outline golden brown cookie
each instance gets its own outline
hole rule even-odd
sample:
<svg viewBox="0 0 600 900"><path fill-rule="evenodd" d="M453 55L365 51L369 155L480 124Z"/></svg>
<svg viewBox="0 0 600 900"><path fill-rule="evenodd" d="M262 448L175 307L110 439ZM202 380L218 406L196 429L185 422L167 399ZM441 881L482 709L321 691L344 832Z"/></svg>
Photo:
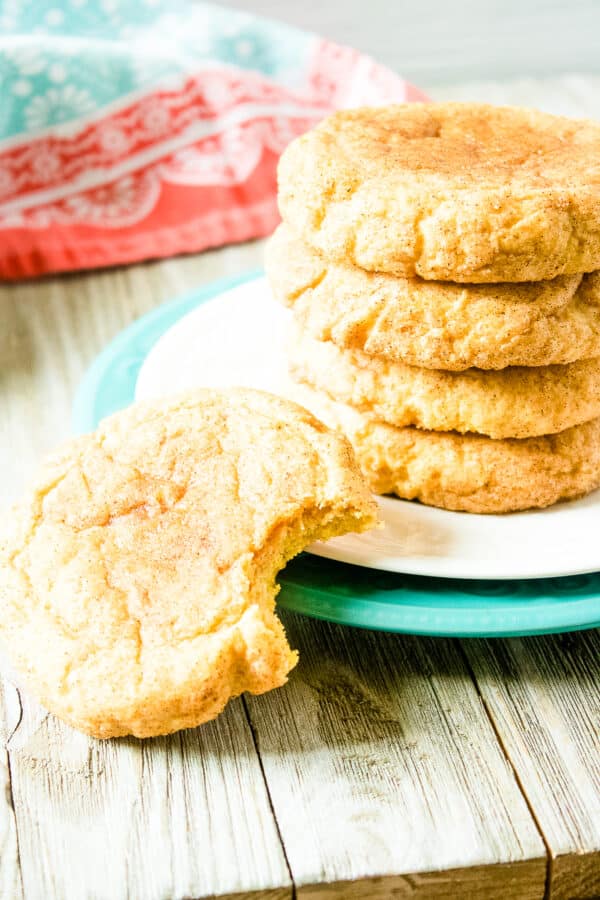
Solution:
<svg viewBox="0 0 600 900"><path fill-rule="evenodd" d="M417 366L458 371L469 368L500 369L509 366L535 366L570 363L578 359L600 356L600 273L560 277L550 281L516 285L507 284L466 286L373 274L349 265L327 263L322 255L294 236L290 229L281 225L267 245L266 269L275 298L293 309L298 324L319 340L330 340L341 346Z"/></svg>
<svg viewBox="0 0 600 900"><path fill-rule="evenodd" d="M343 431L353 444L358 460L374 491L379 494L395 494L401 498L418 500L428 505L474 513L502 513L552 505L558 501L583 496L600 486L600 418L550 436L533 438L496 440L480 435L427 431L412 427L397 428L343 404L332 401L324 395L301 385L296 385L293 395L328 424Z"/></svg>
<svg viewBox="0 0 600 900"><path fill-rule="evenodd" d="M359 351L343 350L331 342L317 341L296 329L289 344L290 371L294 379L326 393L334 400L338 400L397 427L412 426L437 431L475 432L499 439L508 437L521 438L555 433L600 416L600 359L584 360L562 366L530 367L513 367L498 371L470 369L460 373L414 367L367 355Z"/></svg>
<svg viewBox="0 0 600 900"><path fill-rule="evenodd" d="M295 404L260 392L238 389L225 391L201 390L160 402L140 404L103 421L96 432L72 441L47 461L32 489L12 513L0 549L0 636L12 663L44 705L73 726L98 737L132 734L143 737L195 726L218 715L229 699L245 691L261 693L283 684L296 659L274 610L276 572L308 543L352 530L361 531L375 524L375 504L358 469L349 444Z"/></svg>
<svg viewBox="0 0 600 900"><path fill-rule="evenodd" d="M376 271L411 277L472 283L532 281L600 269L600 124L589 120L574 120L526 109L469 103L409 104L378 108L364 108L337 112L289 145L279 163L279 202L282 218L329 258Z"/></svg>

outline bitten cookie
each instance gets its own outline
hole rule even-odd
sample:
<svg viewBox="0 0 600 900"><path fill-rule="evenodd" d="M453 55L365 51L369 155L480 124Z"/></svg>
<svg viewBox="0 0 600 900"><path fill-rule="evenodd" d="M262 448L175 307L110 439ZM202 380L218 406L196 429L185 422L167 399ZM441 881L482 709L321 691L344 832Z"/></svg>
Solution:
<svg viewBox="0 0 600 900"><path fill-rule="evenodd" d="M293 378L392 425L400 427L411 426L437 431L475 432L497 439L509 437L521 438L555 433L600 416L600 359L584 360L561 366L513 367L498 371L470 369L460 373L414 367L365 354L359 351L342 350L330 341L321 342L296 329L289 344L290 372Z"/></svg>
<svg viewBox="0 0 600 900"><path fill-rule="evenodd" d="M503 513L551 505L559 501L583 496L600 486L600 418L553 435L535 438L495 440L479 435L427 431L412 427L397 428L343 404L328 400L324 395L298 384L293 392L295 397L331 426L339 428L349 437L361 466L374 491L379 494L393 494L406 499L416 499L428 505L474 513Z"/></svg>
<svg viewBox="0 0 600 900"><path fill-rule="evenodd" d="M458 371L469 368L500 369L510 366L535 366L570 363L576 360L600 356L600 273L560 277L553 280L527 284L459 285L369 273L350 265L329 263L285 226L280 226L267 245L266 268L275 298L292 309L297 323L319 340L330 340L342 347L417 366Z"/></svg>
<svg viewBox="0 0 600 900"><path fill-rule="evenodd" d="M12 663L46 707L78 729L102 738L128 734L144 737L195 726L216 716L230 699L244 691L262 693L283 684L297 659L274 612L275 576L287 561L313 540L372 527L377 509L347 442L296 404L256 391L236 389L227 391L201 390L164 401L136 405L103 421L96 432L74 440L49 459L30 491L8 519L0 548L0 637Z"/></svg>
<svg viewBox="0 0 600 900"><path fill-rule="evenodd" d="M369 270L411 277L472 283L533 281L600 268L600 124L589 120L574 120L526 109L469 103L409 104L339 111L289 145L279 163L279 202L282 218L329 258Z"/></svg>

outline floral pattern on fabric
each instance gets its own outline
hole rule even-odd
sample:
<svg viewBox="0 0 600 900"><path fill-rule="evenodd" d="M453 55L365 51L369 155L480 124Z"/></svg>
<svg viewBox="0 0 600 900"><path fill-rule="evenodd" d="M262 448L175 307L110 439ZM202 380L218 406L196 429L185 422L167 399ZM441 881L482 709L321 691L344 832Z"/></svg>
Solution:
<svg viewBox="0 0 600 900"><path fill-rule="evenodd" d="M419 99L419 93L396 75L365 56L290 27L235 10L183 0L0 0L0 277L13 278L189 251L266 234L277 224L275 170L277 158L287 143L333 110L345 106Z"/></svg>

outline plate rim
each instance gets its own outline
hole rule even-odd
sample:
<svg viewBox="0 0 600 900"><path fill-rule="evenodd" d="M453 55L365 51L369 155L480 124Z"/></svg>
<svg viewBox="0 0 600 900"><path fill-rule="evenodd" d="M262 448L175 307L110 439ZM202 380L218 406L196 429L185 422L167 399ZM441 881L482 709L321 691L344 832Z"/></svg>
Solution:
<svg viewBox="0 0 600 900"><path fill-rule="evenodd" d="M72 409L71 424L75 435L95 429L99 419L125 407L135 400L135 386L142 366L150 351L168 329L189 312L206 302L243 284L264 277L263 269L256 269L233 276L227 276L200 286L158 306L139 317L119 332L94 359L86 371L76 391ZM460 637L498 637L567 632L600 627L600 609L584 607L600 600L600 593L585 597L575 621L564 604L553 611L553 623L535 625L528 616L514 628L496 628L491 622L465 630L465 616L460 608L446 609L438 615L444 621L421 628L400 621L376 623L368 622L365 617L377 602L376 596L369 598L349 598L354 610L348 611L335 591L324 589L320 592L312 587L301 586L284 573L280 579L285 589L279 605L289 610L331 622L363 628L433 636ZM425 580L474 583L478 581L503 583L526 581L533 585L537 582L577 576L556 576L552 578L472 579L451 576L415 574L408 577ZM415 608L408 604L388 604L387 611L394 609L401 620ZM309 598L319 594L328 596L329 610L309 605ZM116 362L125 368L118 396L113 381ZM108 410L101 407L106 398L98 392L108 387L111 400ZM339 601L337 610L331 607L335 596ZM352 564L336 561L335 564L352 568ZM596 573L576 573L584 578ZM327 565L329 557L318 556ZM123 394L125 384L129 392Z"/></svg>
<svg viewBox="0 0 600 900"><path fill-rule="evenodd" d="M534 624L530 618L510 626L498 613L477 611L467 615L463 610L435 607L435 616L424 617L418 612L418 608L409 604L385 604L376 597L364 598L350 598L347 608L343 598L332 591L310 588L294 582L293 578L283 578L282 585L285 589L285 598L281 606L288 611L336 624L372 630L435 637L458 638L494 638L530 636L571 632L600 628L600 619L590 617L591 596L584 598L579 605L578 616L572 617L573 608L561 604L555 609L551 622ZM385 622L373 621L373 609L385 611ZM324 607L315 606L314 597L326 595L327 603ZM475 621L483 616L489 620L484 623ZM471 619L471 627L466 629L467 619ZM428 576L412 576L426 580Z"/></svg>

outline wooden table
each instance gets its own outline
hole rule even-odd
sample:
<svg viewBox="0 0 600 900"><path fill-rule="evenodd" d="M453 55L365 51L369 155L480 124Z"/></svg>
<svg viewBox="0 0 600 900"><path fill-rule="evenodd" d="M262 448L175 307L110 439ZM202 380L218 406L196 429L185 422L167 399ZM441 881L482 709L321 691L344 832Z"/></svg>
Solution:
<svg viewBox="0 0 600 900"><path fill-rule="evenodd" d="M600 707L598 671L600 636L592 632L540 638L459 641L361 632L285 615L285 625L302 658L286 687L265 696L239 698L212 724L163 739L96 742L67 728L6 682L3 689L6 750L0 748L0 898L35 900L165 900L169 898L379 898L511 900L600 898ZM263 248L256 243L185 258L0 288L1 427L0 474L3 506L17 496L40 455L68 435L71 400L84 370L102 346L125 325L160 302L197 285L258 265Z"/></svg>

